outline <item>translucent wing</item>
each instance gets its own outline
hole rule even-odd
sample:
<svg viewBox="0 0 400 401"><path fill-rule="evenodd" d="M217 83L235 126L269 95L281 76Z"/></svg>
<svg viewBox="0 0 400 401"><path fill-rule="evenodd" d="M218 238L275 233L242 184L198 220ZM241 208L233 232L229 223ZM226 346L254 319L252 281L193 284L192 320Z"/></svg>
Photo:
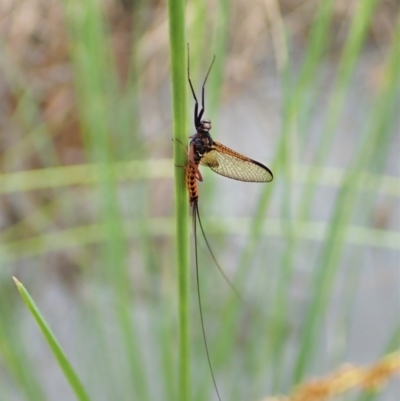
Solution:
<svg viewBox="0 0 400 401"><path fill-rule="evenodd" d="M260 163L238 153L215 141L210 151L204 154L199 163L212 169L216 173L229 178L241 181L252 182L270 182L273 178L273 174L267 167Z"/></svg>

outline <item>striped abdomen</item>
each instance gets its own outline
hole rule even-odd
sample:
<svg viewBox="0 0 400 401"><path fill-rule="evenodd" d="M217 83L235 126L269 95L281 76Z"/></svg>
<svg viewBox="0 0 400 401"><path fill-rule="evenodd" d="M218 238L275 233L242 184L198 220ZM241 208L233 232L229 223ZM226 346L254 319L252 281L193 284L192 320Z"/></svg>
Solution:
<svg viewBox="0 0 400 401"><path fill-rule="evenodd" d="M189 194L189 198L190 206L193 206L198 200L198 192L197 177L197 173L198 169L196 167L195 163L189 160L187 165L186 168L186 182Z"/></svg>

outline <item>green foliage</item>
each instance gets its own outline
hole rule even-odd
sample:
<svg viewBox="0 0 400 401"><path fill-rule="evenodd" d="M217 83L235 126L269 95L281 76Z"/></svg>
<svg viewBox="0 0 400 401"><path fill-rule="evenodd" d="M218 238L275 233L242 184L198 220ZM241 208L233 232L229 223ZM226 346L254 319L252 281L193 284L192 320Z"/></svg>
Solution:
<svg viewBox="0 0 400 401"><path fill-rule="evenodd" d="M28 292L22 284L18 280L14 278L15 283L22 298L37 324L40 328L59 365L75 394L77 399L81 401L89 401L90 399L86 393L83 386L72 367L65 355L63 350L38 308Z"/></svg>
<svg viewBox="0 0 400 401"><path fill-rule="evenodd" d="M207 85L207 116L213 119L213 137L219 141L222 86L233 74L229 58L243 35L252 33L242 31L241 5L223 0L215 4L169 0L163 15L168 19L169 35L155 8L145 2L124 2L125 14L130 13L130 49L124 78L113 47L119 21L104 2L67 0L62 11L68 46L66 65L70 68L82 161L66 166L40 97L29 75L13 57L6 37L1 38L0 70L15 104L7 117L14 128L2 132L6 149L1 155L0 196L6 227L0 233L0 365L7 375L0 375L0 400L51 400L52 382L65 381L59 400L72 399L71 388L77 399L118 400L216 400L202 341L190 252L189 211L185 174L187 136L192 134L192 97L186 98L186 41L190 42L193 83L200 82L214 53L217 59ZM387 45L380 47L381 79L370 98L356 105L363 118L362 130L349 134L352 150L350 161L334 167L328 162L343 125L343 120L357 76L372 41L373 19L380 2L376 0L358 1L338 28L334 0L320 1L309 18L301 57L296 56L298 38L291 32L294 15L285 19L271 1L257 3L268 15L262 22L262 31L272 35L280 88L280 124L272 160L265 162L275 174L273 183L259 187L255 208L239 217L219 206L237 201L219 189L220 177L205 176L199 202L203 223L217 257L246 301L243 305L216 271L198 234L204 316L212 363L223 400L259 400L276 393L289 393L294 386L310 377L333 371L351 358L350 336L364 337L354 326L359 293L364 290L363 273L370 250L387 254L399 253L400 233L373 222L381 198L399 202L399 178L386 174L398 124L400 69L400 21ZM19 283L18 289L46 339L46 345L17 296L10 277L16 276L29 290L45 318ZM374 357L398 347L399 321L382 328L388 337ZM149 82L163 75L172 92L172 105L167 108L163 85L153 91ZM328 188L331 212L318 221L318 198ZM259 45L254 53L249 52L253 42L242 45L243 59L256 52L255 62L267 57L267 49ZM333 82L323 82L326 65L334 66ZM376 266L377 283L386 281L385 266ZM361 400L383 399L380 392L359 396ZM240 137L244 143L253 141L252 127ZM165 53L154 69L151 54ZM338 51L333 44L335 35L344 38ZM59 277L67 265L69 285ZM247 191L246 183L236 182L238 193ZM250 75L241 77L242 88L253 80ZM240 117L230 110L229 118L233 125ZM67 117L62 124L77 135ZM256 74L270 74L261 64ZM47 352L49 344L58 363ZM264 99L260 99L260 111L264 113ZM153 129L161 119L163 129ZM310 134L317 123L318 135ZM302 155L310 154L306 165ZM165 156L173 148L173 158Z"/></svg>

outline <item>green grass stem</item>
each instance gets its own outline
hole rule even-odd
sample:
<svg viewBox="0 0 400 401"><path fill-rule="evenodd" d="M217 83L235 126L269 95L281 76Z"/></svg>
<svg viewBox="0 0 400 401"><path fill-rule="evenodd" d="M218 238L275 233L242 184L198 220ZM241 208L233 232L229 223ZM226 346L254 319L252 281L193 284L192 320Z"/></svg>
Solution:
<svg viewBox="0 0 400 401"><path fill-rule="evenodd" d="M24 286L14 277L14 281L21 296L26 305L39 327L65 376L77 398L80 401L91 401L85 390L78 376L70 363L57 339L42 315L39 309Z"/></svg>
<svg viewBox="0 0 400 401"><path fill-rule="evenodd" d="M178 399L182 401L190 400L190 303L189 280L190 265L189 256L189 217L188 197L185 178L185 169L181 167L186 165L186 155L181 144L186 144L188 135L187 126L186 95L186 68L187 64L186 57L185 28L185 2L181 0L168 0L168 7L170 48L171 74L172 87L174 152L175 174L175 203L176 225L176 252L179 286L179 374Z"/></svg>

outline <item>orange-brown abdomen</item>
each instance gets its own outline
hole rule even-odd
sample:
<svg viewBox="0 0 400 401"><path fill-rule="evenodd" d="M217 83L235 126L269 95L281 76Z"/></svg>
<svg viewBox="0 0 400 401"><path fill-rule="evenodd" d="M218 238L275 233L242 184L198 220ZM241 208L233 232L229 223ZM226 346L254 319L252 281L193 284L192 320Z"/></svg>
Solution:
<svg viewBox="0 0 400 401"><path fill-rule="evenodd" d="M191 206L193 206L198 200L198 195L197 174L197 169L195 163L189 160L187 165L186 168L186 182L189 194L190 207Z"/></svg>

